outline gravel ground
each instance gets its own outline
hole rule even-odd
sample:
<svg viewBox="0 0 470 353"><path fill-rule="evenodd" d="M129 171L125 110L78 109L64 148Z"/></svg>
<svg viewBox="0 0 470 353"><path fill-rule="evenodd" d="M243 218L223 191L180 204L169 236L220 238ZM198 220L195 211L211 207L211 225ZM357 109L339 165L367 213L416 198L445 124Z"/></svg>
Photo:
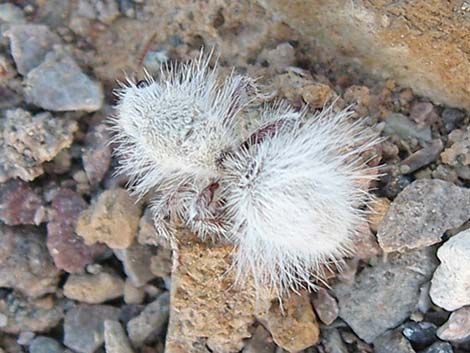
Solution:
<svg viewBox="0 0 470 353"><path fill-rule="evenodd" d="M464 111L435 104L392 81L361 76L351 67L315 61L294 32L281 22L256 20L265 16L263 10L247 1L225 3L218 1L188 3L184 9L167 1L116 0L22 1L0 3L0 352L154 353L164 351L170 310L171 251L155 238L150 214L144 202L137 203L124 189L126 180L114 176L115 165L105 123L115 101L112 91L125 75L140 77L144 66L155 74L163 63L195 57L201 46L216 47L223 71L234 69L257 78L268 89L298 108L308 104L313 111L335 100L339 108L352 104L357 117L369 116L368 125L386 138L376 149L378 156L372 163L384 165L383 173L372 186L377 197L369 226L365 226L354 258L347 259L345 270L329 279L329 287L293 300L284 309L291 321L282 321L280 310L248 319L247 336L221 342L202 342L197 352L217 352L272 353L276 352L335 353L359 352L430 353L470 352L470 156L470 115Z"/></svg>

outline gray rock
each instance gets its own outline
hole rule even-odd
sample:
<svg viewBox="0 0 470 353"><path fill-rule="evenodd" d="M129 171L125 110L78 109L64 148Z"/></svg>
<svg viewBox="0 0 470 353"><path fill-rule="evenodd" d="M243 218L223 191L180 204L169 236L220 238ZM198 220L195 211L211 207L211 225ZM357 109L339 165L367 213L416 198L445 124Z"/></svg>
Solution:
<svg viewBox="0 0 470 353"><path fill-rule="evenodd" d="M447 322L442 326L438 329L437 334L440 339L457 343L468 341L470 338L470 306L464 307L452 313Z"/></svg>
<svg viewBox="0 0 470 353"><path fill-rule="evenodd" d="M276 346L273 341L271 334L260 324L255 330L254 334L251 338L247 343L242 353L276 353Z"/></svg>
<svg viewBox="0 0 470 353"><path fill-rule="evenodd" d="M425 124L430 125L436 122L440 118L436 111L433 104L429 102L417 102L412 105L410 112L410 118L419 124Z"/></svg>
<svg viewBox="0 0 470 353"><path fill-rule="evenodd" d="M443 148L443 143L441 139L436 139L429 144L425 147L415 152L409 156L401 163L400 170L403 174L407 174L412 173L417 170L427 165L436 160Z"/></svg>
<svg viewBox="0 0 470 353"><path fill-rule="evenodd" d="M22 9L10 3L4 3L0 5L0 46L4 45L6 46L9 40L3 35L8 29L11 25L25 23L26 21Z"/></svg>
<svg viewBox="0 0 470 353"><path fill-rule="evenodd" d="M54 44L59 44L61 40L55 33L51 32L47 26L36 24L24 24L11 26L10 28L4 35L10 39L11 52L17 66L17 70L20 74L25 75L33 69L42 63L46 55L52 48Z"/></svg>
<svg viewBox="0 0 470 353"><path fill-rule="evenodd" d="M383 131L387 135L395 135L395 134L404 139L408 139L415 138L426 142L431 141L431 130L430 125L420 126L412 121L407 117L401 114L397 113L392 113L386 118L385 123L386 123Z"/></svg>
<svg viewBox="0 0 470 353"><path fill-rule="evenodd" d="M439 248L437 255L441 263L433 275L430 291L430 295L433 302L437 305L449 311L452 311L466 305L470 305L470 228L450 238L446 243Z"/></svg>
<svg viewBox="0 0 470 353"><path fill-rule="evenodd" d="M120 313L119 309L111 306L101 305L80 305L69 310L66 314L64 322L64 344L75 351L81 353L92 353L104 343L104 322L107 320L118 320Z"/></svg>
<svg viewBox="0 0 470 353"><path fill-rule="evenodd" d="M111 149L109 143L109 136L107 128L103 123L94 127L88 131L85 140L85 145L82 156L84 170L91 185L96 185L102 180L110 165L111 161Z"/></svg>
<svg viewBox="0 0 470 353"><path fill-rule="evenodd" d="M139 288L145 284L156 276L150 271L151 259L154 254L150 246L135 243L126 249L122 250L114 250L114 253L123 264L125 273L132 284Z"/></svg>
<svg viewBox="0 0 470 353"><path fill-rule="evenodd" d="M35 297L41 296L47 293L51 293L56 292L60 274L59 270L55 267L46 247L45 242L45 237L38 229L31 227L9 227L0 225L0 287L7 287L15 289L21 292L26 296Z"/></svg>
<svg viewBox="0 0 470 353"><path fill-rule="evenodd" d="M47 112L38 114L33 116L27 111L20 109L6 111L6 117L2 122L0 119L0 184L11 178L19 178L26 181L30 181L44 173L43 163L52 160L62 149L70 146L73 141L73 134L78 128L77 122L71 120L57 119Z"/></svg>
<svg viewBox="0 0 470 353"><path fill-rule="evenodd" d="M27 299L18 292L14 291L0 299L0 315L6 318L5 323L0 331L3 333L18 334L25 331L38 332L42 332L47 331L56 326L63 317L64 305L63 301L55 301L52 296L46 296L35 299Z"/></svg>
<svg viewBox="0 0 470 353"><path fill-rule="evenodd" d="M414 182L403 190L392 203L378 230L377 237L380 245L385 252L402 251L409 249L418 249L438 243L446 230L458 227L470 218L470 189L458 187L451 183L440 180L421 179Z"/></svg>
<svg viewBox="0 0 470 353"><path fill-rule="evenodd" d="M374 342L374 353L415 353L415 351L410 344L402 334L399 329L394 331L389 331L385 333L378 338Z"/></svg>
<svg viewBox="0 0 470 353"><path fill-rule="evenodd" d="M319 288L314 295L312 301L314 309L318 317L323 323L327 325L331 325L335 321L338 316L339 309L336 300L330 294L327 290L323 288Z"/></svg>
<svg viewBox="0 0 470 353"><path fill-rule="evenodd" d="M331 353L348 353L348 350L341 337L337 329L327 329L322 331L322 344L326 352Z"/></svg>
<svg viewBox="0 0 470 353"><path fill-rule="evenodd" d="M419 353L453 353L453 351L452 347L449 343L445 342L436 342L424 350Z"/></svg>
<svg viewBox="0 0 470 353"><path fill-rule="evenodd" d="M107 353L133 353L131 346L122 326L118 321L106 320L104 323L104 328L105 348Z"/></svg>
<svg viewBox="0 0 470 353"><path fill-rule="evenodd" d="M85 111L90 112L98 110L102 107L103 101L103 93L101 85L93 81L86 75L82 72L80 68L73 59L67 56L51 52L46 57L43 63L29 72L25 81L25 97L28 102L47 110L58 111Z"/></svg>
<svg viewBox="0 0 470 353"><path fill-rule="evenodd" d="M402 332L405 337L413 344L417 347L423 348L428 346L434 342L437 339L436 334L437 326L432 323L421 321L423 322L410 322L405 324Z"/></svg>
<svg viewBox="0 0 470 353"><path fill-rule="evenodd" d="M287 43L280 43L276 48L272 49L264 49L260 54L257 59L258 62L262 64L262 63L266 62L278 73L283 72L286 68L295 64L295 49L291 44Z"/></svg>
<svg viewBox="0 0 470 353"><path fill-rule="evenodd" d="M127 323L127 330L132 344L136 347L140 347L145 343L150 342L160 335L168 320L169 314L169 301L170 297L168 291L158 297L155 301L147 305L143 311L136 317L131 320Z"/></svg>
<svg viewBox="0 0 470 353"><path fill-rule="evenodd" d="M30 345L29 346L29 353L62 353L64 352L64 348L60 343L53 339L49 337L43 336L39 336L35 338L34 338Z"/></svg>
<svg viewBox="0 0 470 353"><path fill-rule="evenodd" d="M372 342L387 330L396 327L409 317L416 308L419 300L419 293L421 285L429 280L437 262L433 254L433 248L429 248L401 254L397 253L389 254L388 259L379 263L374 267L366 267L356 278L352 284L340 283L333 287L340 309L339 316L346 321L357 335L368 343Z"/></svg>

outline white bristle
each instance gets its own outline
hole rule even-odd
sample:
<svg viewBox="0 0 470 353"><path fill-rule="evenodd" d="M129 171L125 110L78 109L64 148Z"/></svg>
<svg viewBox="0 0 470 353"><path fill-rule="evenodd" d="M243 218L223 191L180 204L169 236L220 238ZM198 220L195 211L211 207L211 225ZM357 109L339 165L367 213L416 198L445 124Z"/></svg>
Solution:
<svg viewBox="0 0 470 353"><path fill-rule="evenodd" d="M358 207L368 201L368 194L364 188L365 181L372 179L371 172L360 159L360 154L378 141L373 134L366 133L362 122L347 123L350 112L344 111L336 113L330 108L321 114L307 120L303 117L294 120L288 110L283 121L279 113L272 126L272 131L229 156L224 163L225 176L222 180L226 216L231 220L230 239L238 246L235 258L239 281L243 281L248 273L252 275L257 286L270 287L282 295L288 290L314 286L313 281L322 279L324 269L352 252L354 235L358 226L364 221L365 215Z"/></svg>
<svg viewBox="0 0 470 353"><path fill-rule="evenodd" d="M289 290L314 287L314 282L323 278L325 268L336 264L353 250L354 236L358 228L365 220L364 208L370 197L366 184L375 176L360 155L375 145L379 140L366 129L363 121L350 122L351 111L334 112L332 107L310 118L305 110L298 112L285 103L260 108L260 118L248 139L240 137L237 125L256 88L250 78L232 75L222 81L217 69L209 69L210 57L201 56L190 63L163 70L158 80L147 77L144 86L130 81L118 91L119 101L115 117L111 119L116 155L120 161L118 172L128 176L130 188L138 197L151 193L151 203L158 235L167 238L173 237L172 217L176 217L201 238L224 236L235 244L234 264L239 284L252 275L257 287L271 287L281 296Z"/></svg>

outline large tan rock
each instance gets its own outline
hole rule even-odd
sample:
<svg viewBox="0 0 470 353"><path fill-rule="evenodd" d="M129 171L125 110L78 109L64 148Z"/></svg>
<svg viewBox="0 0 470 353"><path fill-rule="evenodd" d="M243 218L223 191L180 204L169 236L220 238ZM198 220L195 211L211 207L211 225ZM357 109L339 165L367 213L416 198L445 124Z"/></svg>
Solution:
<svg viewBox="0 0 470 353"><path fill-rule="evenodd" d="M433 101L459 107L470 108L470 32L469 9L463 1L454 1L426 0L389 2L385 0L368 1L314 0L258 0L262 5L278 19L285 21L302 35L305 42L312 45L314 52L329 57L343 58L347 62L359 62L366 73L374 72L388 76L396 80L402 85L410 87L419 94L430 97Z"/></svg>
<svg viewBox="0 0 470 353"><path fill-rule="evenodd" d="M319 326L309 300L307 291L299 295L293 293L282 300L282 311L278 299L270 292L256 292L252 284L248 283L242 288L234 285L234 272L230 271L233 249L231 245L216 244L200 241L190 234L180 233L178 237L179 241L178 262L172 273L170 319L166 342L165 353L208 353L207 347L217 353L238 353L244 346L244 340L252 335L252 326L257 318L267 328L276 343L289 352L296 352L316 344L319 338Z"/></svg>

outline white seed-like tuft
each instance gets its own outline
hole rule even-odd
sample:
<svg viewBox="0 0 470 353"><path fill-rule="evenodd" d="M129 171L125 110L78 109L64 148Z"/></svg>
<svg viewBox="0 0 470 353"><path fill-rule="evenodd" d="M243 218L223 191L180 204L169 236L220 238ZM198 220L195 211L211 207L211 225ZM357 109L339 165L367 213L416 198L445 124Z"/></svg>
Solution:
<svg viewBox="0 0 470 353"><path fill-rule="evenodd" d="M250 143L229 156L224 162L223 193L227 218L231 220L230 239L238 246L234 264L238 272L238 280L243 282L247 274L253 276L257 287L271 287L281 296L289 289L297 290L303 287L314 287L315 280L321 280L325 267L335 264L342 258L352 252L354 236L359 225L366 219L359 207L368 201L369 196L365 186L373 176L371 169L366 166L360 155L378 142L374 134L367 133L362 122L348 123L350 112L344 111L336 113L330 108L309 119L304 116L296 116L287 110L284 117L280 114L272 121L257 130L267 132L256 138L256 132L252 136Z"/></svg>

